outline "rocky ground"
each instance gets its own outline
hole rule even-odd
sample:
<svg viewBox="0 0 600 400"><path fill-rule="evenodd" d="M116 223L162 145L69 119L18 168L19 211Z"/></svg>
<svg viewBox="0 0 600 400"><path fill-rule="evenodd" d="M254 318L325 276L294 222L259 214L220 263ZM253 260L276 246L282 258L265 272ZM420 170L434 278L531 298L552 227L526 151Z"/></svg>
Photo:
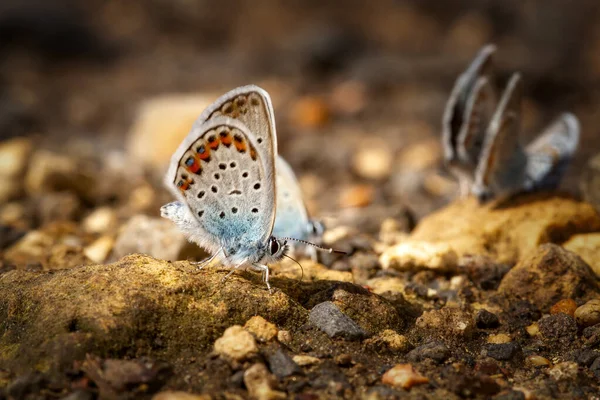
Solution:
<svg viewBox="0 0 600 400"><path fill-rule="evenodd" d="M92 2L76 16L50 6L40 15L33 0L18 18L45 18L34 38L46 29L81 38L79 42L44 42L34 53L10 50L0 39L0 177L0 399L301 399L512 399L600 399L600 173L597 105L600 37L595 26L600 14L585 0L566 10L554 4L537 13L504 1L502 10L459 1L463 8L440 7L437 2L383 2L375 8L351 4L345 14L330 4L309 12L297 4L283 7L272 1L260 7L241 1L230 1L246 19L233 21L228 10L190 12L189 3L151 0L145 9L119 2ZM290 260L271 266L271 294L258 273L242 270L222 281L228 270L214 264L199 270L190 262L207 256L158 214L159 207L172 199L160 185L169 157L200 112L224 91L251 82L268 89L275 105L280 151L297 172L309 211L327 225L324 242L348 255L320 254L319 263L298 256L302 268ZM582 119L582 146L561 188L556 192L523 194L481 205L471 198L457 199L457 184L443 168L438 123L453 80L480 46L490 40L499 44L499 80L517 68L525 72L524 132L535 132L559 111L570 109ZM15 15L0 9L0 33L10 31ZM336 29L317 17L323 13L337 21ZM561 39L542 29L545 25L561 32ZM568 40L585 34L586 44ZM252 39L239 26L258 32Z"/></svg>

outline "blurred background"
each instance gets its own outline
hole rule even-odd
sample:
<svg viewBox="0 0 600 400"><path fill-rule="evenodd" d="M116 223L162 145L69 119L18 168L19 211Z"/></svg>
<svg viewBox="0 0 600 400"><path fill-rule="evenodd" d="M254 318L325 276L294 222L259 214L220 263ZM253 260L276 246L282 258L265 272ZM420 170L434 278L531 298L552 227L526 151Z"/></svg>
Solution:
<svg viewBox="0 0 600 400"><path fill-rule="evenodd" d="M503 86L513 70L523 72L526 97L523 107L523 137L528 141L561 111L572 111L580 118L583 133L579 151L562 186L577 194L584 165L600 148L598 101L600 74L600 11L598 1L449 0L245 1L168 0L120 1L4 0L0 6L0 140L26 137L6 154L17 154L22 164L4 170L4 187L0 192L0 223L28 229L58 218L78 221L98 206L115 207L121 217L142 213L157 215L159 205L171 199L160 185L169 157L200 112L221 94L237 86L253 83L268 89L274 102L280 152L297 171L311 213L319 215L349 211L351 215L377 219L376 228L384 217L409 211L416 220L457 197L457 184L441 165L440 124L443 108L457 76L463 71L483 44L495 42L499 85Z"/></svg>

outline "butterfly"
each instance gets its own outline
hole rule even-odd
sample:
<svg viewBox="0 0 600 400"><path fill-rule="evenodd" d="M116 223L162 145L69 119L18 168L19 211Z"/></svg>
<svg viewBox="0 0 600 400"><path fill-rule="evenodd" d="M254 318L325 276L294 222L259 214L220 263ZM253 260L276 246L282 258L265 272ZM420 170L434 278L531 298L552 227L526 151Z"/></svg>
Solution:
<svg viewBox="0 0 600 400"><path fill-rule="evenodd" d="M473 179L473 174L477 166L487 128L496 107L496 92L494 87L492 58L496 50L495 46L490 44L482 48L465 72L461 74L456 81L444 111L442 121L442 141L445 163L459 181L461 196L468 195Z"/></svg>
<svg viewBox="0 0 600 400"><path fill-rule="evenodd" d="M191 241L208 250L213 255L200 265L206 265L215 259L233 269L225 278L242 266L248 266L263 272L263 279L270 292L268 264L281 260L286 254L288 240L297 240L293 238L279 238L272 235L276 214L276 174L277 142L273 107L268 93L257 86L250 85L237 88L223 95L204 111L194 123L190 132L173 154L165 180L166 186L178 200L161 207L161 215L173 221Z"/></svg>
<svg viewBox="0 0 600 400"><path fill-rule="evenodd" d="M277 203L276 216L273 234L278 237L291 237L320 244L321 238L324 232L324 227L322 223L318 221L310 219L306 208L302 199L302 193L296 177L290 165L280 156L276 160L277 179ZM316 260L316 249L312 246L304 246L305 252L314 260Z"/></svg>
<svg viewBox="0 0 600 400"><path fill-rule="evenodd" d="M483 148L475 174L475 180L472 187L472 192L481 202L492 198L510 195L519 191L544 190L555 189L577 147L579 136L579 124L577 118L569 113L565 113L545 129L543 133L526 147L522 145L520 138L520 124L522 89L521 74L515 73L511 77L486 132Z"/></svg>

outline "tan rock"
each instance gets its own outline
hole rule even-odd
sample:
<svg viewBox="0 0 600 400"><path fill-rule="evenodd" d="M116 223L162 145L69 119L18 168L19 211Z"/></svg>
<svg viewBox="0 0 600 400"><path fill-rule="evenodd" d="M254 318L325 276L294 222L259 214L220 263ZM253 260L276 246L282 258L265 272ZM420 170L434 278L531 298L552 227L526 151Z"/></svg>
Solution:
<svg viewBox="0 0 600 400"><path fill-rule="evenodd" d="M92 261L96 263L102 263L107 260L108 256L112 250L114 243L114 238L110 236L102 236L93 242L89 245L85 247L83 252L86 257Z"/></svg>
<svg viewBox="0 0 600 400"><path fill-rule="evenodd" d="M293 338L290 331L286 330L279 330L277 333L277 340L281 343L289 346L292 342Z"/></svg>
<svg viewBox="0 0 600 400"><path fill-rule="evenodd" d="M256 354L258 350L254 337L242 327L237 324L226 329L222 336L214 342L214 349L217 354L239 361L246 359Z"/></svg>
<svg viewBox="0 0 600 400"><path fill-rule="evenodd" d="M319 358L311 356L305 355L296 355L292 358L294 362L300 366L309 366L318 364L322 361Z"/></svg>
<svg viewBox="0 0 600 400"><path fill-rule="evenodd" d="M82 226L84 230L89 233L105 233L110 230L115 228L117 224L117 219L116 212L112 208L108 207L101 207L96 209L86 217L82 220Z"/></svg>
<svg viewBox="0 0 600 400"><path fill-rule="evenodd" d="M387 269L391 268L402 271L408 270L429 269L444 271L451 271L457 269L458 258L456 253L451 246L445 243L435 243L423 241L407 240L386 250L380 257L380 262L383 269Z"/></svg>
<svg viewBox="0 0 600 400"><path fill-rule="evenodd" d="M218 94L208 94L191 95L185 94L169 94L149 99L140 104L133 124L127 135L127 151L129 156L133 161L141 163L145 167L160 171L164 170L173 153L189 132L194 122L206 107L218 98Z"/></svg>
<svg viewBox="0 0 600 400"><path fill-rule="evenodd" d="M535 323L532 324L526 327L526 330L529 336L534 337L542 335L539 329L539 326L536 321Z"/></svg>
<svg viewBox="0 0 600 400"><path fill-rule="evenodd" d="M600 299L592 299L576 309L574 315L578 325L585 327L591 326L600 323Z"/></svg>
<svg viewBox="0 0 600 400"><path fill-rule="evenodd" d="M475 326L473 317L469 312L456 308L446 307L441 309L426 311L416 320L416 326L420 329L426 331L431 335L443 338L449 338L453 336L464 337L469 338L475 330Z"/></svg>
<svg viewBox="0 0 600 400"><path fill-rule="evenodd" d="M160 392L156 394L152 397L152 400L210 400L213 398L209 395L205 394L200 395L196 394L193 394L181 391L163 391L165 392Z"/></svg>
<svg viewBox="0 0 600 400"><path fill-rule="evenodd" d="M393 155L389 147L385 142L378 144L372 144L368 147L361 148L353 155L353 167L356 173L360 176L367 179L380 180L389 176L392 169Z"/></svg>
<svg viewBox="0 0 600 400"><path fill-rule="evenodd" d="M414 242L418 247L422 247L422 242L443 243L455 251L459 258L469 254L479 254L489 256L497 262L513 264L524 255L528 254L541 244L568 237L581 232L600 230L600 217L591 205L573 199L537 193L518 196L502 203L496 201L480 206L474 198L469 198L455 202L444 208L423 218L412 233L407 245Z"/></svg>
<svg viewBox="0 0 600 400"><path fill-rule="evenodd" d="M259 342L266 342L271 340L275 338L278 334L278 330L276 326L260 316L254 316L245 323L244 328L254 335Z"/></svg>
<svg viewBox="0 0 600 400"><path fill-rule="evenodd" d="M364 207L370 204L373 200L375 194L375 190L372 185L362 184L358 184L350 186L344 188L339 195L339 203L341 207Z"/></svg>
<svg viewBox="0 0 600 400"><path fill-rule="evenodd" d="M537 355L531 355L526 358L525 362L529 365L536 367L546 367L551 365L551 362L547 359L541 356Z"/></svg>
<svg viewBox="0 0 600 400"><path fill-rule="evenodd" d="M28 158L31 153L32 145L30 139L18 138L0 142L0 205L22 194L24 185L23 176L28 164Z"/></svg>
<svg viewBox="0 0 600 400"><path fill-rule="evenodd" d="M551 308L549 313L553 314L563 313L573 317L576 309L577 309L577 305L575 301L571 299L563 299L554 304Z"/></svg>
<svg viewBox="0 0 600 400"><path fill-rule="evenodd" d="M409 389L417 385L425 384L429 382L429 379L420 374L409 364L398 364L385 373L382 378L382 383L398 389Z"/></svg>
<svg viewBox="0 0 600 400"><path fill-rule="evenodd" d="M380 277L376 277L368 280L367 285L372 292L376 294L380 295L387 292L398 293L404 293L404 289L406 284L405 280L395 277L385 276Z"/></svg>
<svg viewBox="0 0 600 400"><path fill-rule="evenodd" d="M287 397L285 393L275 390L276 382L276 378L271 374L269 372L264 364L258 363L247 369L244 373L244 383L248 391L250 398L258 400L269 400L284 399Z"/></svg>
<svg viewBox="0 0 600 400"><path fill-rule="evenodd" d="M327 280L347 282L353 282L353 277L352 272L332 270L321 264L308 259L303 260L301 261L302 269L294 262L286 259L279 264L272 267L272 274L282 277L286 277L290 279L299 280L302 276L302 281L310 281Z"/></svg>
<svg viewBox="0 0 600 400"><path fill-rule="evenodd" d="M562 362L555 365L548 370L548 375L554 379L558 381L565 380L571 380L576 379L579 369L577 362L567 361L566 362Z"/></svg>
<svg viewBox="0 0 600 400"><path fill-rule="evenodd" d="M390 329L385 329L378 334L366 340L365 341L365 345L370 346L377 348L385 348L391 352L398 353L405 353L411 348L411 344L406 336L399 334L395 331Z"/></svg>
<svg viewBox="0 0 600 400"><path fill-rule="evenodd" d="M567 242L563 244L564 248L577 254L587 263L588 263L596 275L596 276L600 277L600 233L589 233L587 234L580 234L572 236Z"/></svg>
<svg viewBox="0 0 600 400"><path fill-rule="evenodd" d="M525 257L505 275L497 291L508 299L526 299L541 310L546 312L558 301L562 299L583 297L585 299L596 296L599 290L596 278L589 266L577 255L553 244L545 244L540 246Z"/></svg>
<svg viewBox="0 0 600 400"><path fill-rule="evenodd" d="M499 344L508 343L512 341L511 337L508 334L504 333L500 333L498 334L490 334L487 338L487 343L495 344Z"/></svg>

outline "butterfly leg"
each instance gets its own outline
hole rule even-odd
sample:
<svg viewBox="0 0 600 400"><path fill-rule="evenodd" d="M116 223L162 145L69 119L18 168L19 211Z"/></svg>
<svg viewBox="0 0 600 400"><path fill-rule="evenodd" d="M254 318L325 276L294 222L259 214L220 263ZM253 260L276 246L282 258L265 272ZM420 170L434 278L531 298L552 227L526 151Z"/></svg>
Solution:
<svg viewBox="0 0 600 400"><path fill-rule="evenodd" d="M269 269L267 265L257 264L259 263L254 263L253 266L259 269L261 269L264 275L264 279L263 280L265 283L269 291L269 293L272 293L271 287L269 283Z"/></svg>
<svg viewBox="0 0 600 400"><path fill-rule="evenodd" d="M463 198L468 197L470 193L470 181L469 179L464 177L460 177L459 180L459 187L460 197Z"/></svg>
<svg viewBox="0 0 600 400"><path fill-rule="evenodd" d="M216 258L219 253L222 250L219 250L213 255L201 261L197 262L190 262L191 264L196 266L199 270L203 268Z"/></svg>
<svg viewBox="0 0 600 400"><path fill-rule="evenodd" d="M224 277L222 278L221 282L223 282L239 268L245 264L245 262L242 262L233 267L229 273Z"/></svg>

